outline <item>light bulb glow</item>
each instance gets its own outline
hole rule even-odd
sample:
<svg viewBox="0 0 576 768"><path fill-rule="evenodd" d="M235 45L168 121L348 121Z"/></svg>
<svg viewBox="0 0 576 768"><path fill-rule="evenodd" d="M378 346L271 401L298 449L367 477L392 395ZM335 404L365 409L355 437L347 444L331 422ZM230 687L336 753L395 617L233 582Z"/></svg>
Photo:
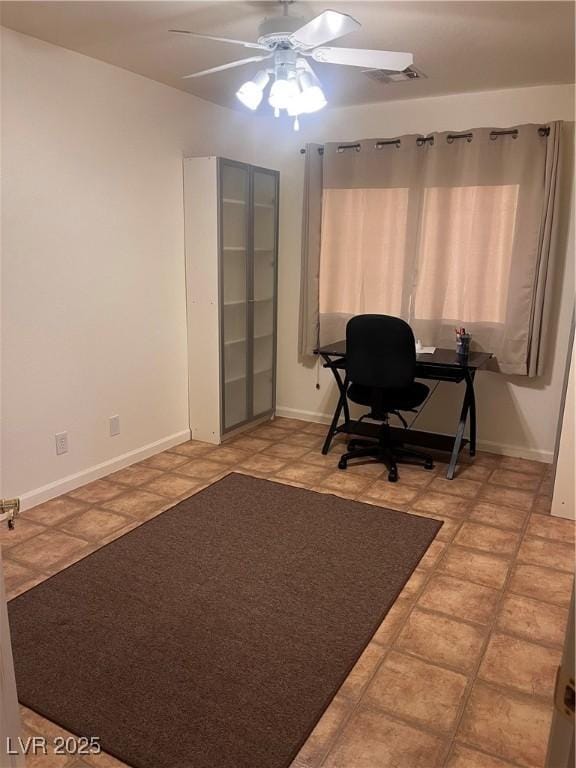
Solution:
<svg viewBox="0 0 576 768"><path fill-rule="evenodd" d="M327 105L327 101L317 78L310 71L302 70L299 75L298 80L301 90L298 97L298 113L312 113L318 111Z"/></svg>
<svg viewBox="0 0 576 768"><path fill-rule="evenodd" d="M269 80L269 76L264 69L256 74L253 80L245 82L236 93L238 100L248 108L252 110L256 110L263 98L263 91Z"/></svg>
<svg viewBox="0 0 576 768"><path fill-rule="evenodd" d="M271 106L276 109L286 109L291 100L298 96L298 87L295 78L290 78L288 79L276 79L271 88L268 101Z"/></svg>

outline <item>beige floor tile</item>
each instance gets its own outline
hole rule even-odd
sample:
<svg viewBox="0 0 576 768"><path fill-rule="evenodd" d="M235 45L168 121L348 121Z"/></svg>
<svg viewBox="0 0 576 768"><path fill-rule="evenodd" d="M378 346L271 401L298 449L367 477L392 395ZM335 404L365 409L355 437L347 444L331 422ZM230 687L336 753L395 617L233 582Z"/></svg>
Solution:
<svg viewBox="0 0 576 768"><path fill-rule="evenodd" d="M292 460L300 458L309 452L309 448L305 446L291 444L283 442L271 445L265 452L265 455L279 458L283 458L286 460Z"/></svg>
<svg viewBox="0 0 576 768"><path fill-rule="evenodd" d="M389 610L386 616L372 638L372 642L376 642L386 647L391 644L406 620L413 606L413 599L402 596L396 600Z"/></svg>
<svg viewBox="0 0 576 768"><path fill-rule="evenodd" d="M512 556L517 548L520 538L518 533L472 522L466 520L453 540L455 544L504 556Z"/></svg>
<svg viewBox="0 0 576 768"><path fill-rule="evenodd" d="M523 490L535 492L538 488L542 478L536 474L528 474L501 468L495 470L491 475L489 481L490 483Z"/></svg>
<svg viewBox="0 0 576 768"><path fill-rule="evenodd" d="M525 537L521 545L517 557L518 562L533 564L570 572L574 572L575 556L574 545L555 541L532 537Z"/></svg>
<svg viewBox="0 0 576 768"><path fill-rule="evenodd" d="M44 571L65 558L84 552L86 548L86 542L73 536L58 530L50 529L15 547L11 548L10 556L21 562L39 570Z"/></svg>
<svg viewBox="0 0 576 768"><path fill-rule="evenodd" d="M546 463L514 457L502 456L500 460L500 467L503 469L524 473L533 474L540 476L544 475L549 467Z"/></svg>
<svg viewBox="0 0 576 768"><path fill-rule="evenodd" d="M465 518L469 513L471 504L459 498L445 494L430 492L427 488L426 492L416 499L412 506L414 510L432 513L444 517L449 517L459 519Z"/></svg>
<svg viewBox="0 0 576 768"><path fill-rule="evenodd" d="M301 432L296 432L285 438L285 443L307 447L308 450L313 449L320 451L323 441L321 437L309 433Z"/></svg>
<svg viewBox="0 0 576 768"><path fill-rule="evenodd" d="M532 508L533 512L545 515L549 515L551 511L551 503L552 499L547 496L537 495L534 500Z"/></svg>
<svg viewBox="0 0 576 768"><path fill-rule="evenodd" d="M461 672L468 673L473 669L479 660L486 634L485 630L479 627L415 608L410 614L395 643L395 647L402 651L422 657L430 662L452 667Z"/></svg>
<svg viewBox="0 0 576 768"><path fill-rule="evenodd" d="M30 578L21 583L6 590L6 598L8 601L36 586L47 578L48 574L40 574Z"/></svg>
<svg viewBox="0 0 576 768"><path fill-rule="evenodd" d="M563 646L568 615L567 609L562 607L541 602L530 598L512 594L507 594L500 607L497 622L497 627L506 632L530 640L560 647Z"/></svg>
<svg viewBox="0 0 576 768"><path fill-rule="evenodd" d="M182 475L200 480L212 480L230 471L228 466L210 459L197 458L179 466L174 470L174 474Z"/></svg>
<svg viewBox="0 0 576 768"><path fill-rule="evenodd" d="M87 509L87 504L76 499L63 495L49 501L36 506L22 513L23 518L39 523L46 526L55 525L74 514L83 510Z"/></svg>
<svg viewBox="0 0 576 768"><path fill-rule="evenodd" d="M306 454L298 460L311 465L326 467L336 471L340 455L343 451L340 449L333 448L327 455L323 455L321 452L313 451Z"/></svg>
<svg viewBox="0 0 576 768"><path fill-rule="evenodd" d="M38 575L34 571L27 567L9 559L10 558L4 557L2 561L5 586L7 592L29 580L34 578Z"/></svg>
<svg viewBox="0 0 576 768"><path fill-rule="evenodd" d="M561 651L539 645L504 634L495 633L491 637L479 671L480 678L500 686L513 688L521 692L552 699L556 673L561 659Z"/></svg>
<svg viewBox="0 0 576 768"><path fill-rule="evenodd" d="M287 430L292 430L296 431L301 430L310 422L305 421L305 420L288 417L276 416L269 422L271 426Z"/></svg>
<svg viewBox="0 0 576 768"><path fill-rule="evenodd" d="M514 569L509 586L510 592L522 595L546 602L562 606L568 605L570 598L573 581L573 577L571 574L537 566L518 564Z"/></svg>
<svg viewBox="0 0 576 768"><path fill-rule="evenodd" d="M114 512L98 508L90 508L89 510L62 522L59 528L69 534L87 539L96 543L110 534L126 526L130 521L125 517Z"/></svg>
<svg viewBox="0 0 576 768"><path fill-rule="evenodd" d="M358 700L366 686L374 674L378 666L382 660L386 652L385 648L375 642L371 642L362 653L346 680L339 690L339 696L351 700Z"/></svg>
<svg viewBox="0 0 576 768"><path fill-rule="evenodd" d="M195 440L191 440L180 444L169 449L167 453L173 453L189 457L208 456L217 446L213 444Z"/></svg>
<svg viewBox="0 0 576 768"><path fill-rule="evenodd" d="M371 479L363 475L349 474L345 471L340 470L330 473L322 482L321 485L326 488L335 491L339 491L346 494L355 495L361 494L371 483Z"/></svg>
<svg viewBox="0 0 576 768"><path fill-rule="evenodd" d="M444 517L427 512L421 511L417 511L412 508L408 510L409 513L427 517L438 520L443 523L436 535L436 540L450 542L451 542L460 528L463 521L447 517Z"/></svg>
<svg viewBox="0 0 576 768"><path fill-rule="evenodd" d="M214 448L210 453L208 457L210 461L224 464L228 466L239 463L251 455L250 451L243 450L234 446L229 446L226 444Z"/></svg>
<svg viewBox="0 0 576 768"><path fill-rule="evenodd" d="M247 451L251 455L266 449L270 447L271 442L260 438L254 437L250 434L244 434L227 441L227 445Z"/></svg>
<svg viewBox="0 0 576 768"><path fill-rule="evenodd" d="M481 502L474 505L470 513L470 520L478 523L506 529L518 531L521 530L528 515L528 512L485 502Z"/></svg>
<svg viewBox="0 0 576 768"><path fill-rule="evenodd" d="M250 436L255 438L268 440L272 443L284 440L289 434L289 430L284 430L272 427L267 424L250 431Z"/></svg>
<svg viewBox="0 0 576 768"><path fill-rule="evenodd" d="M400 596L404 598L415 599L418 595L427 579L428 575L425 570L416 569L402 589Z"/></svg>
<svg viewBox="0 0 576 768"><path fill-rule="evenodd" d="M239 466L245 469L265 473L273 473L277 472L286 465L288 460L277 457L266 455L262 453L257 454L244 460Z"/></svg>
<svg viewBox="0 0 576 768"><path fill-rule="evenodd" d="M314 422L304 422L304 426L302 427L302 431L318 435L325 437L328 431L328 425Z"/></svg>
<svg viewBox="0 0 576 768"><path fill-rule="evenodd" d="M351 711L353 703L349 700L337 695L330 704L293 762L289 768L319 768L323 758L341 726Z"/></svg>
<svg viewBox="0 0 576 768"><path fill-rule="evenodd" d="M460 619L481 624L487 624L492 618L495 612L500 594L499 591L486 586L446 576L434 574L426 586L418 602L419 607L436 611Z"/></svg>
<svg viewBox="0 0 576 768"><path fill-rule="evenodd" d="M482 486L480 482L471 479L457 478L449 480L445 477L437 477L431 482L430 489L435 492L471 499L477 496Z"/></svg>
<svg viewBox="0 0 576 768"><path fill-rule="evenodd" d="M144 490L172 499L176 499L186 494L190 495L202 487L202 483L194 478L177 475L167 474L152 481L145 486Z"/></svg>
<svg viewBox="0 0 576 768"><path fill-rule="evenodd" d="M479 682L475 685L466 707L457 737L467 743L523 766L542 768L545 757L552 710L549 704L533 698L496 690Z"/></svg>
<svg viewBox="0 0 576 768"><path fill-rule="evenodd" d="M522 511L529 511L532 507L535 497L533 493L523 490L510 488L488 484L484 484L482 487L479 500L511 507L519 509Z"/></svg>
<svg viewBox="0 0 576 768"><path fill-rule="evenodd" d="M6 523L0 525L0 544L4 550L14 547L47 530L46 527L21 516L17 519L13 530L9 530Z"/></svg>
<svg viewBox="0 0 576 768"><path fill-rule="evenodd" d="M418 565L418 569L429 570L435 567L446 550L446 543L441 541L434 540L432 541Z"/></svg>
<svg viewBox="0 0 576 768"><path fill-rule="evenodd" d="M328 473L326 469L309 465L305 465L300 463L295 463L286 466L274 473L273 479L279 479L293 481L300 484L314 486L322 482Z"/></svg>
<svg viewBox="0 0 576 768"><path fill-rule="evenodd" d="M382 462L372 459L368 459L364 460L353 461L349 463L346 472L354 474L359 474L370 477L373 481L382 478L388 471L386 465Z"/></svg>
<svg viewBox="0 0 576 768"><path fill-rule="evenodd" d="M401 722L381 712L373 711L365 707L360 707L348 722L338 740L323 764L323 768L440 768L443 762L447 745L441 738L425 732Z"/></svg>
<svg viewBox="0 0 576 768"><path fill-rule="evenodd" d="M455 479L461 479L474 480L482 482L486 481L490 476L493 470L492 466L487 466L480 464L472 463L474 464L464 464L457 467L455 474Z"/></svg>
<svg viewBox="0 0 576 768"><path fill-rule="evenodd" d="M429 486L437 475L437 469L427 470L422 467L399 463L398 470L399 484L406 485L421 489ZM387 473L385 466L383 470Z"/></svg>
<svg viewBox="0 0 576 768"><path fill-rule="evenodd" d="M161 510L167 503L166 498L146 491L136 490L130 490L118 497L101 505L104 508L116 512L138 518L147 517L150 513Z"/></svg>
<svg viewBox="0 0 576 768"><path fill-rule="evenodd" d="M395 483L391 483L386 480L377 480L368 487L363 494L363 499L374 501L383 507L390 506L394 508L404 509L417 497L419 490L411 486L401 484L400 482Z"/></svg>
<svg viewBox="0 0 576 768"><path fill-rule="evenodd" d="M411 656L391 651L383 661L369 685L363 700L368 704L401 718L413 721L434 731L447 732L454 726L467 684L467 678L462 674L439 667Z"/></svg>
<svg viewBox="0 0 576 768"><path fill-rule="evenodd" d="M173 471L181 465L189 461L189 457L180 453L175 453L171 451L167 451L150 457L139 464L143 466L164 471Z"/></svg>
<svg viewBox="0 0 576 768"><path fill-rule="evenodd" d="M455 744L448 760L446 764L446 768L515 768L515 766L508 762L459 744Z"/></svg>
<svg viewBox="0 0 576 768"><path fill-rule="evenodd" d="M570 543L574 542L576 527L574 521L546 515L536 514L532 514L530 518L527 529L526 534L530 536L535 536Z"/></svg>
<svg viewBox="0 0 576 768"><path fill-rule="evenodd" d="M439 565L438 571L449 575L498 589L503 588L510 566L509 561L503 558L452 545L448 549L442 561Z"/></svg>
<svg viewBox="0 0 576 768"><path fill-rule="evenodd" d="M119 495L125 491L125 487L121 485L111 482L106 479L100 479L71 491L68 495L74 498L85 502L88 504L98 504L111 499Z"/></svg>
<svg viewBox="0 0 576 768"><path fill-rule="evenodd" d="M132 487L138 487L162 475L162 471L151 467L142 466L141 464L136 464L114 473L109 476L110 480L120 484Z"/></svg>

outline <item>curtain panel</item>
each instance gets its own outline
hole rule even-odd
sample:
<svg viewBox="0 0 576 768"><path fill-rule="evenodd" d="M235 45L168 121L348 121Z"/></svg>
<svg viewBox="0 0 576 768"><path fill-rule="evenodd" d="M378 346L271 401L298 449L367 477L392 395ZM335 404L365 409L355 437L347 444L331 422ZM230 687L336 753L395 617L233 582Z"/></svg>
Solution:
<svg viewBox="0 0 576 768"><path fill-rule="evenodd" d="M409 135L387 140L364 140L351 144L327 143L322 158L316 149L307 149L307 164L316 166L316 180L322 178L321 206L305 196L305 209L322 218L313 231L322 233L319 239L308 238L316 253L312 259L309 248L301 279L308 283L307 311L310 318L318 307L317 327L321 344L343 338L347 319L356 314L373 311L405 318L425 345L453 347L455 327L465 327L472 334L474 348L494 353L500 372L536 376L542 372L544 340L549 310L558 182L561 124L553 123L545 130L534 124L504 130L485 128L459 133L437 133L426 136Z"/></svg>

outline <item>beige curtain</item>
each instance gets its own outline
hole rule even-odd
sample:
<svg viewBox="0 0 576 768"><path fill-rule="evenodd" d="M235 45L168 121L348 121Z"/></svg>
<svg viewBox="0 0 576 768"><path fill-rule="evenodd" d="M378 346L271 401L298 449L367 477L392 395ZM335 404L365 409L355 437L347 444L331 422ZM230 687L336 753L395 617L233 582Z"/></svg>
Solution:
<svg viewBox="0 0 576 768"><path fill-rule="evenodd" d="M319 285L322 203L323 173L323 158L320 152L321 144L307 144L305 152L305 160L302 227L302 251L300 291L299 338L299 357L304 358L312 356L319 340L319 307L318 303Z"/></svg>
<svg viewBox="0 0 576 768"><path fill-rule="evenodd" d="M384 141L366 140L350 145L328 144L324 150L318 301L321 344L343 337L348 317L365 312L380 312L406 318L424 345L453 347L455 327L465 326L473 335L473 348L493 352L501 372L534 376L542 373L543 343L550 300L550 280L556 212L561 124L553 123L547 132L532 124L509 129L475 129L464 134L438 133L426 137L410 135ZM308 283L307 316L314 316L314 283ZM318 204L313 209L317 222Z"/></svg>

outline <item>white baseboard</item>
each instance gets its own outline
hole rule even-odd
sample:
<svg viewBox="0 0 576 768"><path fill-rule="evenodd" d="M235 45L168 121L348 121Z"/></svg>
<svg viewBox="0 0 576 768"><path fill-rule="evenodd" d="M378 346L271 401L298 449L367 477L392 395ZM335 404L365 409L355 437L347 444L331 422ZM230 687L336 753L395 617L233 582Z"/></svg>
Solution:
<svg viewBox="0 0 576 768"><path fill-rule="evenodd" d="M28 492L21 495L21 509L25 510L52 499L90 482L106 476L114 472L188 440L190 440L190 430L187 429L111 459Z"/></svg>
<svg viewBox="0 0 576 768"><path fill-rule="evenodd" d="M543 450L522 446L503 444L491 441L478 440L478 449L486 452L518 458L523 458L538 461L545 463L552 463L553 459L553 451ZM287 407L277 406L276 411L276 416L325 424L331 424L333 414L327 414L300 410Z"/></svg>

